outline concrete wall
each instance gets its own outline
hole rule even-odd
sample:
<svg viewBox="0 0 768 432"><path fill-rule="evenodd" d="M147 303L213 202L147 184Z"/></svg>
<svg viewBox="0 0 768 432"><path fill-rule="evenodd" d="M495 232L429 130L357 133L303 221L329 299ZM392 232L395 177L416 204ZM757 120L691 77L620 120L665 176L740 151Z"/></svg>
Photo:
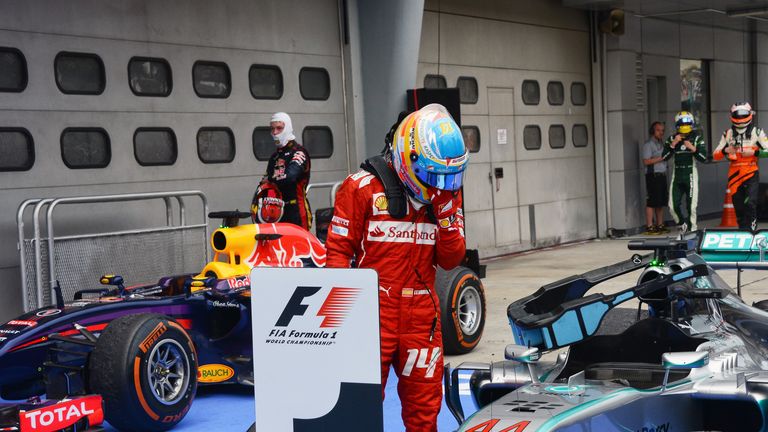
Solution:
<svg viewBox="0 0 768 432"><path fill-rule="evenodd" d="M470 162L465 184L465 203L468 247L480 249L481 256L491 256L596 236L594 141L591 98L582 106L571 101L571 84L585 84L587 94L591 94L589 30L586 12L563 7L559 1L515 1L483 0L472 2L461 0L426 1L422 27L417 86L423 86L425 75L439 75L445 78L448 87L456 87L460 76L475 78L479 89L476 103L461 103L462 127L477 127L480 138L479 150L470 154ZM541 149L529 150L523 146L523 130L528 125L541 127L542 142ZM538 104L526 105L522 98L522 83L527 80L538 81L541 99ZM564 84L565 102L561 105L550 104L547 99L547 86L550 81ZM566 142L564 148L551 148L548 138L548 131L551 125L564 125ZM573 125L585 126L588 130L588 144L583 147L574 147L572 140ZM498 142L499 131L506 131L507 141ZM504 169L503 178L495 178L495 169Z"/></svg>
<svg viewBox="0 0 768 432"><path fill-rule="evenodd" d="M702 59L710 62L710 101L711 115L709 120L713 150L722 131L730 125L728 114L730 104L742 100L749 100L759 108L756 120L758 126L768 102L768 96L754 90L757 83L768 78L768 26L713 14L699 23L693 23L656 18L641 18L628 14L625 20L626 31L623 36L606 36L607 61L606 91L610 181L611 228L633 231L644 224L645 189L640 147L648 138L648 125L656 120L666 122L668 134L673 132L674 114L680 110L680 59ZM699 216L721 212L728 167L726 163L699 164L700 189ZM665 84L661 90L666 96L659 105L660 119L648 114L645 83L649 77L662 77ZM753 76L753 61L756 61L757 81ZM767 161L762 161L761 165L768 169Z"/></svg>

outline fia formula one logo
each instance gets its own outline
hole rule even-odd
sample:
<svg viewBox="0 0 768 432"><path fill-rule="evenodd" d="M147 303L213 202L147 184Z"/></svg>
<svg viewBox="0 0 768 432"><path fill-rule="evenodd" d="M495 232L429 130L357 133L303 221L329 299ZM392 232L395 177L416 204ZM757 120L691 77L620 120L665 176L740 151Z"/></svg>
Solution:
<svg viewBox="0 0 768 432"><path fill-rule="evenodd" d="M333 287L317 313L317 316L324 318L319 328L326 328L339 327L351 308L360 289L352 288ZM303 299L313 296L322 288L314 286L298 286L275 324L276 327L287 327L295 316L303 316L309 306L303 303Z"/></svg>
<svg viewBox="0 0 768 432"><path fill-rule="evenodd" d="M334 329L341 327L349 314L357 299L360 289L356 288L333 287L325 298L315 295L323 288L318 286L297 286L269 334L266 343L287 344L330 345L334 344L339 331ZM293 322L295 325L300 316L304 318L299 321L297 328L288 328ZM311 308L318 311L312 314L306 312ZM323 319L320 323L316 325L317 319ZM306 324L315 319L315 324Z"/></svg>

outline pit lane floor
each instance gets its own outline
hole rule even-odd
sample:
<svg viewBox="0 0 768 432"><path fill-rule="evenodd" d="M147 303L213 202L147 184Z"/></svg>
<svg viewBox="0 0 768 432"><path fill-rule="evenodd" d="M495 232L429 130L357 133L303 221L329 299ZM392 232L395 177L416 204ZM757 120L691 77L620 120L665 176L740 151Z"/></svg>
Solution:
<svg viewBox="0 0 768 432"><path fill-rule="evenodd" d="M543 285L574 274L578 274L629 258L634 252L627 250L627 241L635 237L612 240L590 240L488 260L487 276L483 281L487 298L487 313L484 333L481 341L472 353L458 356L445 356L445 362L455 365L465 361L493 362L503 360L504 347L513 341L505 310L509 303L533 292ZM221 386L201 389L187 417L174 431L205 431L218 430L245 431L253 421L254 411L252 388L238 386ZM742 296L747 303L768 298L768 272L744 271L742 275ZM386 390L387 396L384 403L385 431L399 432L404 430L400 418L400 403L396 396L396 376L391 372ZM627 302L624 307L609 315L607 324L600 330L615 333L630 325L635 320L637 302ZM600 292L609 293L632 286L638 276L636 272L602 283ZM458 426L444 404L439 419L439 431L454 431ZM735 290L736 284L736 271L718 271ZM462 398L466 413L470 400L467 389L467 377L463 377ZM720 220L711 220L700 223L705 227L715 227ZM761 228L768 228L768 224L761 224Z"/></svg>

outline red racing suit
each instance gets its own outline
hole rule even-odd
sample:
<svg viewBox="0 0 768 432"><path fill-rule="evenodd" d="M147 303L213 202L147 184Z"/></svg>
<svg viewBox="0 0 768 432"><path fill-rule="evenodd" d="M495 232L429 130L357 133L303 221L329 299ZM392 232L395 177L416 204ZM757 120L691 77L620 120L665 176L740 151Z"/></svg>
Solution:
<svg viewBox="0 0 768 432"><path fill-rule="evenodd" d="M354 257L357 267L375 269L379 277L379 289L382 387L384 389L391 364L399 378L398 391L402 404L402 416L407 432L437 431L437 416L441 407L443 366L439 300L434 289L436 264L448 270L459 264L465 255L465 244L462 213L458 212L451 222L440 229L428 212L428 205L417 208L409 199L407 215L400 220L390 216L384 187L380 180L366 171L362 170L346 178L337 194L334 211L327 242L327 267L349 267Z"/></svg>

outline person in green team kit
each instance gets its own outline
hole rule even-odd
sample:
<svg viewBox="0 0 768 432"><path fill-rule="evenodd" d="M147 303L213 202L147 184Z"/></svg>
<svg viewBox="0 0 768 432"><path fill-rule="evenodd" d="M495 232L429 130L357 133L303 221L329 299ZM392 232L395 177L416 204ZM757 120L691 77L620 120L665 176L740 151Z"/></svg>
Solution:
<svg viewBox="0 0 768 432"><path fill-rule="evenodd" d="M705 163L707 159L705 143L699 131L694 130L694 117L690 112L682 111L675 116L676 133L666 139L662 156L665 161L674 158L672 178L670 186L669 207L676 224L680 225L683 231L690 230L694 232L697 228L698 174L694 159ZM686 211L687 216L683 217L683 195L685 195Z"/></svg>

